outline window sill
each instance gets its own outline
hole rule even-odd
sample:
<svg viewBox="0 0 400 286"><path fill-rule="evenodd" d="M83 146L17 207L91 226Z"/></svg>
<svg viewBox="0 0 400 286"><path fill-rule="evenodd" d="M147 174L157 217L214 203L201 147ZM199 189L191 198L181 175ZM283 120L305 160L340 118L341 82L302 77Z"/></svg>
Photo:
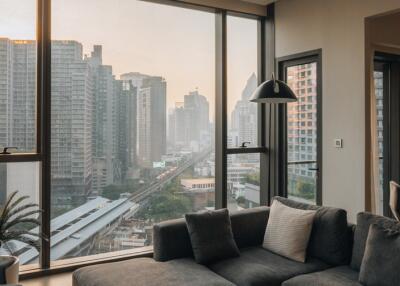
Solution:
<svg viewBox="0 0 400 286"><path fill-rule="evenodd" d="M51 267L46 269L38 268L38 265L24 265L20 266L20 279L24 280L44 276L60 273L73 271L81 267L104 263L120 261L125 260L142 257L153 257L153 246L148 246L130 250L126 250L108 253L98 254L84 257L80 257L62 260L55 261L51 263Z"/></svg>

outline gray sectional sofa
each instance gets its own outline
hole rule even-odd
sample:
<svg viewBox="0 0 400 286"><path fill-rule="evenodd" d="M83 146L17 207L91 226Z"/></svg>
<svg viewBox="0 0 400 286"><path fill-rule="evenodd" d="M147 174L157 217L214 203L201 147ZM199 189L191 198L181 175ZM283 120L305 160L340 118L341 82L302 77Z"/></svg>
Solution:
<svg viewBox="0 0 400 286"><path fill-rule="evenodd" d="M231 214L232 229L236 243L240 250L240 257L227 259L205 266L194 262L190 239L184 219L180 219L164 222L154 226L154 258L141 258L81 268L73 273L73 286L126 286L141 285L145 286L176 285L207 286L211 285L220 286L230 285L253 286L279 286L362 286L358 281L358 275L367 237L369 224L379 222L392 224L393 220L364 213L359 214L358 220L360 227L347 224L347 216L345 211L337 208L321 207L298 203L278 196L278 200L289 206L304 209L316 209L317 211L309 244L306 263L296 262L273 253L261 247L268 219L269 207L260 207L241 211ZM354 233L357 238L354 242Z"/></svg>

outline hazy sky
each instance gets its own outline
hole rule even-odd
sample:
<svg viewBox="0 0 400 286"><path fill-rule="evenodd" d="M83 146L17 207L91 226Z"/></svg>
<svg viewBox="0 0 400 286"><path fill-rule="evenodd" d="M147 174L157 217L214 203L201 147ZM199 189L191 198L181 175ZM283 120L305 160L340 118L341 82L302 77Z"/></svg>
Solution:
<svg viewBox="0 0 400 286"><path fill-rule="evenodd" d="M176 101L182 101L185 94L198 88L200 93L208 98L212 117L214 112L215 80L215 25L214 14L210 13L133 0L52 0L52 39L61 40L75 40L83 44L85 54L90 52L94 44L103 45L103 64L112 65L114 74L118 77L122 73L135 71L151 75L163 76L167 82L168 107L172 107ZM256 55L257 24L255 20L228 17L228 62L229 66L228 83L228 109L229 115L239 97L250 74L256 72L257 62ZM35 0L0 0L0 37L7 37L13 39L35 39Z"/></svg>

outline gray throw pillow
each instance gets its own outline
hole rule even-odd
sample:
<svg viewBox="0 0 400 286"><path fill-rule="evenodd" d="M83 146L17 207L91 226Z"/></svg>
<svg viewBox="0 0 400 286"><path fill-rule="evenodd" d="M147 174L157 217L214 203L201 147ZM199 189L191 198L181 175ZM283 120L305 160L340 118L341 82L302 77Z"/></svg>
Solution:
<svg viewBox="0 0 400 286"><path fill-rule="evenodd" d="M263 244L264 248L275 253L293 260L304 263L306 258L306 253L316 211L312 210L302 210L289 207L274 199L270 212Z"/></svg>
<svg viewBox="0 0 400 286"><path fill-rule="evenodd" d="M370 227L363 259L362 261L359 279L360 283L366 286L389 286L400 285L400 273L399 269L400 261L400 232L393 229L385 229L373 223Z"/></svg>
<svg viewBox="0 0 400 286"><path fill-rule="evenodd" d="M386 229L392 229L400 231L400 224L396 221L392 219L385 217L365 212L362 212L357 215L357 223L354 234L354 240L352 256L351 264L350 266L355 270L359 271L361 266L368 236L370 225L375 224Z"/></svg>
<svg viewBox="0 0 400 286"><path fill-rule="evenodd" d="M240 256L239 250L236 244L233 236L228 209L223 209L219 210L186 214L185 217L196 263L205 264L228 258Z"/></svg>

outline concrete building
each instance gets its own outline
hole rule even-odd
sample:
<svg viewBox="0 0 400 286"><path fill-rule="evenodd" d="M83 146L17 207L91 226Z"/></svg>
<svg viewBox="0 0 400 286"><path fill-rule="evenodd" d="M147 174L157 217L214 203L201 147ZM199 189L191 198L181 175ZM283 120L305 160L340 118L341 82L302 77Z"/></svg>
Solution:
<svg viewBox="0 0 400 286"><path fill-rule="evenodd" d="M0 83L0 120L0 147L10 146L17 147L19 152L33 152L36 148L36 42L31 40L12 40L5 38L0 38Z"/></svg>
<svg viewBox="0 0 400 286"><path fill-rule="evenodd" d="M288 112L288 162L316 161L317 151L317 86L316 63L294 66L287 69L288 86L291 86L299 101L295 103L289 103L287 108ZM289 193L295 194L298 190L300 184L306 184L315 188L315 171L311 171L312 164L292 164L288 166L288 185Z"/></svg>
<svg viewBox="0 0 400 286"><path fill-rule="evenodd" d="M137 112L138 159L139 165L145 168L152 168L153 162L157 162L161 160L162 155L166 154L166 81L161 77L157 77L154 76L143 79L142 85L138 93Z"/></svg>
<svg viewBox="0 0 400 286"><path fill-rule="evenodd" d="M92 131L93 121L93 108L94 86L92 70L89 63L83 60L81 44L75 41L52 41L52 80L51 84L52 98L52 126L51 133L52 195L53 204L60 205L80 204L84 202L92 187L92 181L93 161L92 157L93 135Z"/></svg>
<svg viewBox="0 0 400 286"><path fill-rule="evenodd" d="M237 147L238 145L232 145L235 144L240 144L243 142L249 142L253 146L257 146L257 105L249 101L253 91L254 91L257 86L257 77L253 73L247 81L245 88L243 89L241 99L237 101L234 109L231 115L231 124L229 133L228 137L231 137L232 141L230 143L229 147Z"/></svg>

